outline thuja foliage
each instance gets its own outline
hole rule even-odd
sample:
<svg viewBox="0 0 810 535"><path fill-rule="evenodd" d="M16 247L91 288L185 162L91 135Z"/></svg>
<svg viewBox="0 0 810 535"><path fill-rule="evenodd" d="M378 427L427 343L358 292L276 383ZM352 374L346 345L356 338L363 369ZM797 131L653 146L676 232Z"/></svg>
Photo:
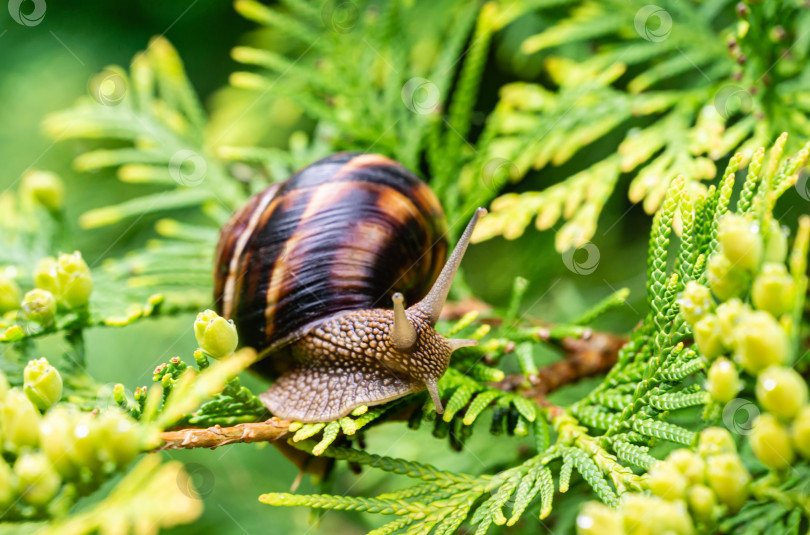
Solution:
<svg viewBox="0 0 810 535"><path fill-rule="evenodd" d="M237 11L280 39L255 39L263 45L234 47L233 58L253 69L231 75L232 86L260 100L272 96L271 117L297 113L315 122L313 135L291 137L289 150L228 144L231 128L213 128L214 135L204 141L205 114L186 78L177 53L160 38L134 59L129 73L115 67L100 73L93 97L74 108L47 118L46 131L56 138L118 139L133 147L90 151L73 162L82 172L116 167L123 182L155 185L156 193L86 213L80 221L89 228L190 206L203 206L211 225L189 225L167 220L157 226L162 250L108 269L121 276L135 272L129 286L207 287L211 232L244 200L245 191L252 192L333 150L373 150L387 154L411 168L423 167L453 223L495 199L475 238L519 237L533 218L541 231L567 219L556 235L560 252L586 243L594 233L599 214L620 178L631 177L629 197L652 213L659 206L671 180L680 173L697 189L716 174L716 164L739 150L745 165L757 147L766 145L784 131L794 133L787 150L810 132L803 112L808 96L801 79L805 75L810 19L800 2L665 2L653 10L645 1L588 3L568 2L457 2L371 5L327 2L320 8L298 1L271 8L253 0L235 2ZM478 94L495 33L523 35L526 27L545 29L509 50L512 67L541 64L552 84L517 82L502 85L495 106L483 108ZM594 161L573 175L538 192L496 194L522 180L537 182L538 171L568 163L575 154ZM195 272L177 273L155 262L174 256L196 257ZM273 129L268 121L251 120L250 140L260 142ZM588 150L598 140L616 140L613 149ZM228 173L249 184L245 189L223 179ZM253 104L246 111L226 109L226 114L251 115Z"/></svg>
<svg viewBox="0 0 810 535"><path fill-rule="evenodd" d="M215 447L256 437L222 432L267 423L275 439L315 456L404 476L411 485L372 496L267 492L258 498L262 503L389 515L372 533L450 533L555 521L554 513L589 496L576 521L580 533L754 532L763 525L785 534L808 530L809 419L806 380L792 369L806 336L805 299L810 219L803 215L795 232L781 228L773 216L777 199L800 180L808 156L805 70L810 18L798 3L769 1L735 5L731 2L510 2L310 3L288 0L273 8L252 0L237 0L236 10L258 24L261 37L233 50L233 58L250 70L232 74L230 91L272 97L273 107L239 110L255 127L247 145L237 145L200 104L177 51L161 36L134 58L129 70L111 66L92 79L89 93L72 108L45 118L45 131L55 138L84 140L73 166L79 171L114 171L120 181L139 186L140 196L87 212L78 220L82 227L125 226L156 216L156 239L118 259L88 266L65 232L64 187L57 176L36 170L26 174L19 190L1 195L0 302L3 379L0 383L0 516L4 522L50 521L52 532L90 533L125 517L123 528L145 533L199 517L201 503L180 479L189 479L177 461L161 464L151 454L180 432L184 448L211 428ZM621 289L567 324L539 325L521 315L527 282L517 277L507 308L439 323L439 331L477 339L480 345L459 350L438 385L446 410L439 415L424 393L361 409L335 422L305 423L275 420L237 376L256 359L252 350L238 351L235 326L209 309L211 265L219 227L250 195L326 154L345 149L384 153L423 173L441 200L453 228L477 205L492 205L477 237L518 237L533 218L542 231L566 219L556 238L560 251L590 239L605 201L624 176L630 180L630 198L654 214L648 251L647 310L618 351L616 362L587 395L567 406L554 405L543 395L552 376L535 362L535 349L585 344L598 335L588 325L628 298ZM112 329L192 310L199 313L193 327L197 343L153 370L153 382L129 393L122 383L106 390L86 372L84 333L91 327ZM515 452L511 462L467 474L366 451L363 438L369 427L405 425L426 428L461 452L475 429ZM501 85L495 103L487 108L480 91L496 41L506 64L534 73L534 78ZM286 110L309 133L293 132L282 149L263 142ZM530 192L549 165L564 166L581 154L584 168L555 184ZM757 409L759 418L740 428L733 414L740 400ZM83 501L120 472L126 473L107 496L83 507ZM42 360L41 339L58 338L63 349Z"/></svg>
<svg viewBox="0 0 810 535"><path fill-rule="evenodd" d="M556 9L562 3L567 14L560 19L549 14L553 23L521 43L523 53L544 55L544 68L553 85L521 82L506 85L481 137L491 140L486 151L477 158L484 166L495 157L509 163L508 180L518 181L531 170L565 163L587 151L592 164L561 182L537 192L510 193L497 198L479 236L518 237L533 220L538 229L549 229L560 219L569 221L558 231L557 246L560 251L587 242L594 233L598 217L611 192L623 176L632 176L628 196L651 213L658 208L672 179L682 174L692 187L707 188L701 181L715 177L717 162L739 150L745 164L759 146L766 145L783 131L799 133L798 140L808 136L806 75L810 18L803 2L656 2L540 2ZM615 144L606 151L595 144L608 139ZM794 140L788 150L796 150L800 141Z"/></svg>

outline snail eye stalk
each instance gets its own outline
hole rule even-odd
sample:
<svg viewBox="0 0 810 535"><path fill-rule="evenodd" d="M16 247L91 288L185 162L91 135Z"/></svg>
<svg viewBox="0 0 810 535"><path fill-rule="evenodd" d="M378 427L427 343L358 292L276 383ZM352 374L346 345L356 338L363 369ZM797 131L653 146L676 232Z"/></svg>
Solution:
<svg viewBox="0 0 810 535"><path fill-rule="evenodd" d="M486 208L478 208L469 223L430 291L421 301L414 306L420 309L427 316L431 326L436 324L449 292L453 279L470 242L473 231L480 217L486 214Z"/></svg>
<svg viewBox="0 0 810 535"><path fill-rule="evenodd" d="M398 292L393 295L394 315L394 319L392 331L390 334L390 339L393 346L398 350L404 352L410 351L415 345L417 338L417 334L415 329L407 317L405 311L404 296Z"/></svg>

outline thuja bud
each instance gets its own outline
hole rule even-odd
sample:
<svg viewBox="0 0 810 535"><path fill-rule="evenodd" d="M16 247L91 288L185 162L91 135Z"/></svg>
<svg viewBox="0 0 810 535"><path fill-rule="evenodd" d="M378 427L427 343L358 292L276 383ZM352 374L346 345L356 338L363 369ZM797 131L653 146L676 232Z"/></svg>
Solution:
<svg viewBox="0 0 810 535"><path fill-rule="evenodd" d="M723 343L721 334L720 325L717 317L713 315L706 315L695 324L693 330L694 339L700 353L706 358L710 360L724 353L726 349Z"/></svg>
<svg viewBox="0 0 810 535"><path fill-rule="evenodd" d="M795 449L805 458L810 460L810 405L805 405L799 412L793 422L791 430L791 436Z"/></svg>
<svg viewBox="0 0 810 535"><path fill-rule="evenodd" d="M32 170L27 172L23 175L20 189L23 194L28 196L46 208L51 211L58 211L64 206L65 189L64 184L60 177L51 172Z"/></svg>
<svg viewBox="0 0 810 535"><path fill-rule="evenodd" d="M736 214L728 213L720 220L717 235L722 253L736 268L745 269L751 271L757 269L762 258L763 244L759 231L758 223Z"/></svg>
<svg viewBox="0 0 810 535"><path fill-rule="evenodd" d="M577 535L624 535L621 515L615 510L599 502L591 501L585 503L582 507L579 514L576 519L577 531Z"/></svg>
<svg viewBox="0 0 810 535"><path fill-rule="evenodd" d="M742 384L736 366L729 360L725 358L720 358L713 362L707 373L707 390L714 400L724 403L732 400L742 388Z"/></svg>
<svg viewBox="0 0 810 535"><path fill-rule="evenodd" d="M104 438L101 427L98 424L98 416L90 413L85 413L78 416L75 425L73 435L73 443L69 455L72 461L78 466L88 467L91 471L96 471L102 466L103 460L99 454Z"/></svg>
<svg viewBox="0 0 810 535"><path fill-rule="evenodd" d="M738 299L734 298L719 305L716 312L719 324L721 336L724 344L728 347L732 347L734 340L734 329L744 314L750 311L750 307Z"/></svg>
<svg viewBox="0 0 810 535"><path fill-rule="evenodd" d="M791 368L783 366L770 366L757 376L756 391L757 399L764 408L775 416L784 420L789 420L795 417L801 408L807 404L808 398L808 390L807 385L801 375Z"/></svg>
<svg viewBox="0 0 810 535"><path fill-rule="evenodd" d="M53 322L56 309L56 300L53 294L49 291L36 288L25 294L22 304L22 309L27 319L38 323L44 327L50 326Z"/></svg>
<svg viewBox="0 0 810 535"><path fill-rule="evenodd" d="M61 485L61 479L46 456L40 452L31 452L19 456L14 465L14 473L17 477L19 494L24 502L33 505L45 505L55 496Z"/></svg>
<svg viewBox="0 0 810 535"><path fill-rule="evenodd" d="M647 485L651 492L656 495L669 500L683 498L687 488L688 482L687 478L680 472L676 466L666 462L658 462L649 471L647 477Z"/></svg>
<svg viewBox="0 0 810 535"><path fill-rule="evenodd" d="M238 337L236 328L232 321L223 318L211 310L207 310L198 314L194 326L195 336L201 350L210 357L217 359L222 358L230 354L236 349L238 342Z"/></svg>
<svg viewBox="0 0 810 535"><path fill-rule="evenodd" d="M67 479L73 479L78 473L78 467L73 461L72 454L75 438L74 433L78 417L78 413L70 407L62 405L58 405L47 412L39 426L40 440L40 447L61 476Z"/></svg>
<svg viewBox="0 0 810 535"><path fill-rule="evenodd" d="M0 426L5 450L13 452L19 451L27 447L32 448L38 444L40 415L38 411L23 391L17 388L12 388L6 395L5 401L0 409Z"/></svg>
<svg viewBox="0 0 810 535"><path fill-rule="evenodd" d="M200 370L207 368L210 364L207 357L205 355L200 349L194 350L193 356L197 365Z"/></svg>
<svg viewBox="0 0 810 535"><path fill-rule="evenodd" d="M787 468L794 461L794 453L787 428L780 423L773 415L764 412L755 421L749 440L751 447L758 460L767 466L776 470Z"/></svg>
<svg viewBox="0 0 810 535"><path fill-rule="evenodd" d="M689 488L687 492L687 501L690 509L696 518L705 522L711 520L715 509L717 505L717 497L711 489L705 485L701 484L696 484Z"/></svg>
<svg viewBox="0 0 810 535"><path fill-rule="evenodd" d="M57 370L52 366L48 362L44 357L39 359L30 361L24 370L24 392L34 405L44 412L48 409L61 398L63 383L61 376Z"/></svg>
<svg viewBox="0 0 810 535"><path fill-rule="evenodd" d="M93 284L89 268L83 259L80 252L77 251L71 254L63 254L59 256L56 266L56 272L58 288L58 294L60 302L69 308L78 308L86 305L92 292Z"/></svg>
<svg viewBox="0 0 810 535"><path fill-rule="evenodd" d="M714 306L710 290L701 284L695 281L689 281L686 285L679 301L680 309L683 318L692 326L703 317L712 312Z"/></svg>
<svg viewBox="0 0 810 535"><path fill-rule="evenodd" d="M764 262L781 263L785 260L788 248L787 239L788 234L787 227L782 227L775 219L771 218L769 222L769 229L765 244L765 248L763 258Z"/></svg>
<svg viewBox="0 0 810 535"><path fill-rule="evenodd" d="M54 296L58 295L57 266L57 262L55 258L51 257L44 257L38 262L33 274L34 284L36 287L51 292Z"/></svg>
<svg viewBox="0 0 810 535"><path fill-rule="evenodd" d="M625 533L666 533L674 535L691 535L694 530L684 502L680 500L669 501L653 496L648 496L636 493L627 493L622 496L621 509L624 519Z"/></svg>
<svg viewBox="0 0 810 535"><path fill-rule="evenodd" d="M760 311L745 314L741 317L734 329L735 360L750 374L755 375L770 365L787 363L790 355L790 344L787 334L782 327L770 314Z"/></svg>
<svg viewBox="0 0 810 535"><path fill-rule="evenodd" d="M6 507L12 503L16 498L16 494L14 491L14 485L12 469L2 457L0 457L0 506Z"/></svg>
<svg viewBox="0 0 810 535"><path fill-rule="evenodd" d="M704 459L714 455L726 453L732 453L736 455L736 446L732 437L729 432L725 429L717 427L709 427L700 432L697 451Z"/></svg>
<svg viewBox="0 0 810 535"><path fill-rule="evenodd" d="M119 410L111 409L100 416L97 423L101 427L103 439L100 445L102 460L111 462L117 467L126 466L140 451L140 435L134 421Z"/></svg>
<svg viewBox="0 0 810 535"><path fill-rule="evenodd" d="M712 291L719 299L724 301L740 295L747 287L749 278L746 272L741 268L737 266L722 253L715 253L708 259L706 275L709 285Z"/></svg>
<svg viewBox="0 0 810 535"><path fill-rule="evenodd" d="M124 407L127 406L128 402L126 396L126 391L124 385L120 383L116 383L113 388L113 399L117 405Z"/></svg>
<svg viewBox="0 0 810 535"><path fill-rule="evenodd" d="M21 297L21 291L19 287L13 279L4 274L0 273L0 313L4 313L9 311L18 309Z"/></svg>
<svg viewBox="0 0 810 535"><path fill-rule="evenodd" d="M734 512L740 509L747 499L749 492L748 486L751 479L750 475L736 453L723 453L711 456L707 460L706 477L709 485L721 501Z"/></svg>
<svg viewBox="0 0 810 535"><path fill-rule="evenodd" d="M690 484L700 483L704 480L705 462L701 456L689 449L681 448L673 451L666 457L666 462L671 465L676 467L680 473L686 477Z"/></svg>
<svg viewBox="0 0 810 535"><path fill-rule="evenodd" d="M751 295L754 306L758 309L766 311L777 317L792 310L795 298L795 283L792 277L788 274L784 264L770 263L763 266L762 270L753 283Z"/></svg>

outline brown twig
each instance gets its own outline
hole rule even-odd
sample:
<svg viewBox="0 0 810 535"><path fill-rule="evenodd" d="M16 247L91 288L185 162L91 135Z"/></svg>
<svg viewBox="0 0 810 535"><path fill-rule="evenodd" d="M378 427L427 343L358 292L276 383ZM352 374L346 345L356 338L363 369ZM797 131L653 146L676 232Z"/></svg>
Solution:
<svg viewBox="0 0 810 535"><path fill-rule="evenodd" d="M264 422L239 424L231 427L222 427L218 425L204 429L200 428L189 428L173 430L162 432L160 436L164 443L158 450L200 448L204 447L212 449L224 445L234 443L266 442L278 440L289 433L288 428L291 422L273 417Z"/></svg>
<svg viewBox="0 0 810 535"><path fill-rule="evenodd" d="M492 386L507 391L514 391L545 406L552 406L546 399L546 395L563 386L583 378L605 372L615 364L619 350L628 340L623 337L607 333L587 331L586 335L579 338L564 337L559 343L566 354L564 359L541 368L536 375L527 378L522 374L511 374Z"/></svg>

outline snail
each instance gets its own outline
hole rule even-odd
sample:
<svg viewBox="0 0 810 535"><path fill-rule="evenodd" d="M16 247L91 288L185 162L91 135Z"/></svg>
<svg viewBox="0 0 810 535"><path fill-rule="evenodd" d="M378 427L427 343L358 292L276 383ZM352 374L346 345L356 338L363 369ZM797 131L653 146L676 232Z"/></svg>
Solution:
<svg viewBox="0 0 810 535"><path fill-rule="evenodd" d="M252 198L223 226L215 256L214 298L221 315L235 322L241 344L257 349L260 359L253 365L255 372L275 380L259 397L273 415L291 421L324 422L346 416L358 407L380 404L427 389L439 413L443 410L436 383L448 367L450 355L458 348L477 344L475 340L446 339L434 330L454 276L464 254L477 219L485 210L479 207L447 261L446 224L442 207L432 190L414 174L387 157L373 154L337 153L310 164L282 183L274 184Z"/></svg>

